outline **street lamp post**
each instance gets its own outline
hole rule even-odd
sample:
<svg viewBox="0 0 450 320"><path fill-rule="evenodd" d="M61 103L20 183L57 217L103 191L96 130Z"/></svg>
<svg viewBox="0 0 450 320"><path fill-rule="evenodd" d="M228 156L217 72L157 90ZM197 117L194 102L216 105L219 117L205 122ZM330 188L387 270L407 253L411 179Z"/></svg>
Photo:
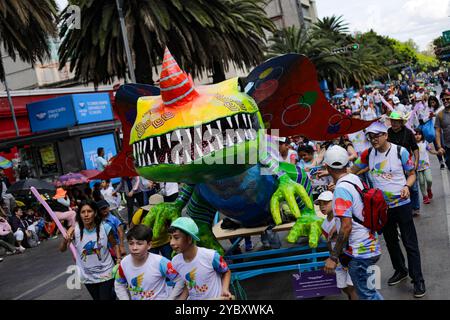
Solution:
<svg viewBox="0 0 450 320"><path fill-rule="evenodd" d="M121 28L122 37L124 44L127 59L129 72L132 83L136 83L136 80L134 71L134 67L131 55L126 27L123 12L123 0L116 0L116 3L118 11Z"/></svg>

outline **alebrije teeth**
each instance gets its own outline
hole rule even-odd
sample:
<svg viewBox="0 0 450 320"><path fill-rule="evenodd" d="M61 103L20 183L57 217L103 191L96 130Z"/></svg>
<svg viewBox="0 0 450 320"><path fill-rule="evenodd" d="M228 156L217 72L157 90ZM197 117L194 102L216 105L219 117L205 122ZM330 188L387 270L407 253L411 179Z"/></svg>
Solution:
<svg viewBox="0 0 450 320"><path fill-rule="evenodd" d="M150 138L150 149L149 150L150 152L153 151L153 139L155 138Z"/></svg>
<svg viewBox="0 0 450 320"><path fill-rule="evenodd" d="M216 123L218 127L218 129L221 133L222 131L222 129L221 124L219 120L217 120Z"/></svg>
<svg viewBox="0 0 450 320"><path fill-rule="evenodd" d="M157 161L156 151L154 154L154 163L155 165L159 164L158 159Z"/></svg>
<svg viewBox="0 0 450 320"><path fill-rule="evenodd" d="M146 152L147 140L144 140L143 145L143 152L145 155Z"/></svg>
<svg viewBox="0 0 450 320"><path fill-rule="evenodd" d="M158 144L158 148L161 148L161 138L159 135L157 138Z"/></svg>
<svg viewBox="0 0 450 320"><path fill-rule="evenodd" d="M239 121L239 115L235 115L234 117L236 121L237 124L237 128L241 127L240 126Z"/></svg>
<svg viewBox="0 0 450 320"><path fill-rule="evenodd" d="M228 117L226 118L228 123L230 127L230 128L234 128L233 127L232 121L230 117Z"/></svg>
<svg viewBox="0 0 450 320"><path fill-rule="evenodd" d="M247 118L245 114L242 114L242 118L245 124L245 128L249 127L248 126L247 122Z"/></svg>
<svg viewBox="0 0 450 320"><path fill-rule="evenodd" d="M167 133L166 135L167 143L169 147L170 149L171 147L171 137L170 133Z"/></svg>

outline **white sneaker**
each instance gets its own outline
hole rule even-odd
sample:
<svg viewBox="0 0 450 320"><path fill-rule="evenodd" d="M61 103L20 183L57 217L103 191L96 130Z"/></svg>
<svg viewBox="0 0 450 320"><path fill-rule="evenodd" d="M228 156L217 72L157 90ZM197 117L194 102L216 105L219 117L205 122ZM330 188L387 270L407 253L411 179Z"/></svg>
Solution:
<svg viewBox="0 0 450 320"><path fill-rule="evenodd" d="M0 262L2 262L4 259L5 258L0 258Z"/></svg>
<svg viewBox="0 0 450 320"><path fill-rule="evenodd" d="M19 253L23 253L26 249L24 247L20 246L19 248L18 246L18 250L21 252Z"/></svg>

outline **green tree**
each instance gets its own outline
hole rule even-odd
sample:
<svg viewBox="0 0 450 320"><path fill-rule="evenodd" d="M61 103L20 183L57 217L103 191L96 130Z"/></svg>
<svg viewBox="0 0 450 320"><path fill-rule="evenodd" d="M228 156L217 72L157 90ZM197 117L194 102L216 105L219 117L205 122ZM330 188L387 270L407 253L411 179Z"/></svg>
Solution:
<svg viewBox="0 0 450 320"><path fill-rule="evenodd" d="M7 54L15 61L17 56L22 60L34 65L38 61L42 61L45 57L49 55L49 46L48 39L57 35L56 23L58 10L55 1L51 0L0 0L0 45ZM2 60L0 57L0 81L5 81L5 72Z"/></svg>
<svg viewBox="0 0 450 320"><path fill-rule="evenodd" d="M192 0L188 1L176 0L127 0L123 7L130 45L135 61L135 72L137 81L141 83L152 83L152 68L156 69L166 45L185 71L192 73L194 77L205 71L214 72L214 82L224 79L224 71L228 69L230 62L240 68L253 66L261 62L263 57L265 36L264 31L274 31L274 25L267 17L262 8L263 0ZM107 0L78 0L71 2L80 6L83 23L82 30L68 29L64 22L60 34L62 41L60 48L60 66L64 65L67 61L71 61L71 67L80 81L85 82L93 81L95 85L111 82L115 76L123 79L126 75L126 63L115 1ZM66 10L62 12L61 21L65 22L71 17Z"/></svg>

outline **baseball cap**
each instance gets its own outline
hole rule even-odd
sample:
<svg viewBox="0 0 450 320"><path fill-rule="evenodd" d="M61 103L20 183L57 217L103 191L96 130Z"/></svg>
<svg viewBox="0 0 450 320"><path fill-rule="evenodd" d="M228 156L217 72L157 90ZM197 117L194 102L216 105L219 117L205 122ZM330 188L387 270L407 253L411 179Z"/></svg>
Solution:
<svg viewBox="0 0 450 320"><path fill-rule="evenodd" d="M105 200L101 200L97 202L96 203L99 210L100 208L100 210L107 207L110 207L109 203Z"/></svg>
<svg viewBox="0 0 450 320"><path fill-rule="evenodd" d="M348 152L343 148L339 146L336 145L331 147L326 151L324 159L324 163L330 167L334 169L342 169L348 165L349 159Z"/></svg>
<svg viewBox="0 0 450 320"><path fill-rule="evenodd" d="M164 201L164 197L162 195L158 194L153 194L155 195L150 196L149 201L149 205L153 206L157 204L165 202Z"/></svg>
<svg viewBox="0 0 450 320"><path fill-rule="evenodd" d="M394 97L393 98L393 103L396 104L400 104L400 99L396 96Z"/></svg>
<svg viewBox="0 0 450 320"><path fill-rule="evenodd" d="M198 232L199 232L198 227L192 218L186 217L181 217L176 219L176 220L172 222L171 227L173 227L181 230L190 235L194 240L199 241Z"/></svg>
<svg viewBox="0 0 450 320"><path fill-rule="evenodd" d="M385 124L382 123L378 121L373 123L365 130L366 132L366 134L371 133L376 133L374 134L383 133L387 133L388 131L388 129Z"/></svg>
<svg viewBox="0 0 450 320"><path fill-rule="evenodd" d="M317 205L319 201L332 201L333 199L333 193L330 191L326 191L321 193L315 202Z"/></svg>

